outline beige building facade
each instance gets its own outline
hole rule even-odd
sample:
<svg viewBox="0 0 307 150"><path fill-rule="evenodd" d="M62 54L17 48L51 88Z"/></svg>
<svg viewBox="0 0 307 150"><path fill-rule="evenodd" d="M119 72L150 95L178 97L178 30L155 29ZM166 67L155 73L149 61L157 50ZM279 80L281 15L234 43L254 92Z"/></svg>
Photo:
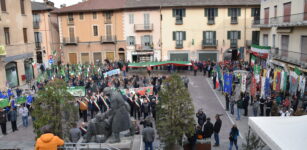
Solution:
<svg viewBox="0 0 307 150"><path fill-rule="evenodd" d="M0 60L0 89L5 89L8 87L16 87L27 83L27 81L31 81L36 75L36 65L32 66L32 62L35 62L35 57L34 53L35 49L33 31L31 4L31 0L1 0L0 7L0 45L2 52L6 51L6 54L1 53Z"/></svg>
<svg viewBox="0 0 307 150"><path fill-rule="evenodd" d="M289 68L298 67L305 71L307 67L307 0L272 0L268 1L262 0L261 5L261 18L255 26L260 27L261 31L260 36L260 44L264 46L270 46L271 48L270 61L275 65L284 67Z"/></svg>
<svg viewBox="0 0 307 150"><path fill-rule="evenodd" d="M209 60L214 61L221 61L227 58L232 51L236 51L237 55L241 51L243 58L246 50L252 43L257 43L257 39L254 34L259 34L259 28L252 28L252 20L254 20L255 14L251 14L260 9L258 4L246 6L240 5L231 5L229 6L225 5L209 6L187 6L162 8L161 13L163 17L161 25L162 35L162 52L163 60L181 60L188 61L192 60L201 61L205 61Z"/></svg>

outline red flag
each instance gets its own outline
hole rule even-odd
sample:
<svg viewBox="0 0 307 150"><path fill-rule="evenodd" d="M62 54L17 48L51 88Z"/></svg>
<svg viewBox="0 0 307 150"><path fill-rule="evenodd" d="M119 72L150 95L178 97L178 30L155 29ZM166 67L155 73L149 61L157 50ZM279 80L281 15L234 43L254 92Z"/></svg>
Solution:
<svg viewBox="0 0 307 150"><path fill-rule="evenodd" d="M281 73L279 70L277 73L277 77L276 81L277 79L276 86L276 92L279 92L280 91L281 77Z"/></svg>

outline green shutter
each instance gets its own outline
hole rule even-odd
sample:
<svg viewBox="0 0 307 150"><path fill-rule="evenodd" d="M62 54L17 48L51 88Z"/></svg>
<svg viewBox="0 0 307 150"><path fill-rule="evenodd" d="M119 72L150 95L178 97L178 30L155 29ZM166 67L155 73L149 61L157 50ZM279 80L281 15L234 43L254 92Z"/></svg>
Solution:
<svg viewBox="0 0 307 150"><path fill-rule="evenodd" d="M186 13L185 15L185 9L182 9L182 17L185 17Z"/></svg>
<svg viewBox="0 0 307 150"><path fill-rule="evenodd" d="M176 38L176 31L173 31L173 39L175 42Z"/></svg>
<svg viewBox="0 0 307 150"><path fill-rule="evenodd" d="M241 39L241 31L237 31L238 33L238 39Z"/></svg>
<svg viewBox="0 0 307 150"><path fill-rule="evenodd" d="M251 16L254 17L255 15L254 16L255 12L255 8L251 8Z"/></svg>
<svg viewBox="0 0 307 150"><path fill-rule="evenodd" d="M215 8L214 11L216 18L218 15L218 8Z"/></svg>
<svg viewBox="0 0 307 150"><path fill-rule="evenodd" d="M184 31L182 31L183 36L183 40L186 40L186 32Z"/></svg>
<svg viewBox="0 0 307 150"><path fill-rule="evenodd" d="M231 8L228 8L228 16L232 16L232 13Z"/></svg>
<svg viewBox="0 0 307 150"><path fill-rule="evenodd" d="M237 12L238 10L237 15L240 16L241 16L241 8L237 8Z"/></svg>
<svg viewBox="0 0 307 150"><path fill-rule="evenodd" d="M215 43L216 37L216 31L213 31L213 39Z"/></svg>
<svg viewBox="0 0 307 150"><path fill-rule="evenodd" d="M203 40L206 40L206 31L203 31Z"/></svg>
<svg viewBox="0 0 307 150"><path fill-rule="evenodd" d="M227 39L230 39L230 32L232 31L227 31Z"/></svg>
<svg viewBox="0 0 307 150"><path fill-rule="evenodd" d="M173 9L173 17L176 17L176 9Z"/></svg>
<svg viewBox="0 0 307 150"><path fill-rule="evenodd" d="M209 16L208 15L208 8L205 8L204 11L205 17Z"/></svg>

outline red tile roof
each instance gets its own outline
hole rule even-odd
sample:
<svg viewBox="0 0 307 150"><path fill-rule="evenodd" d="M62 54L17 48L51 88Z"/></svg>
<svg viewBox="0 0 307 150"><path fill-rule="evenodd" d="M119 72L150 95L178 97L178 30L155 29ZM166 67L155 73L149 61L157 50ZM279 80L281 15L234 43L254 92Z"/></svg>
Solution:
<svg viewBox="0 0 307 150"><path fill-rule="evenodd" d="M113 10L120 9L124 8L126 0L89 0L84 2L83 2L70 6L66 7L53 11L55 13L61 13L78 12L85 12L96 11L109 10Z"/></svg>

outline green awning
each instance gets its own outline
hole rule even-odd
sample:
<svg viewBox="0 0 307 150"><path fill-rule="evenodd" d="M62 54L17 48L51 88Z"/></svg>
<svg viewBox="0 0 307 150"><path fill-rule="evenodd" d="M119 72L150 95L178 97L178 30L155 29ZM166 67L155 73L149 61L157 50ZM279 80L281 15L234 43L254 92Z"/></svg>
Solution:
<svg viewBox="0 0 307 150"><path fill-rule="evenodd" d="M150 66L152 67L159 66L172 65L170 64L177 66L190 66L192 65L191 62L187 61L163 61L159 62L147 62L135 63L131 63L127 66L134 68L133 67L137 68Z"/></svg>

